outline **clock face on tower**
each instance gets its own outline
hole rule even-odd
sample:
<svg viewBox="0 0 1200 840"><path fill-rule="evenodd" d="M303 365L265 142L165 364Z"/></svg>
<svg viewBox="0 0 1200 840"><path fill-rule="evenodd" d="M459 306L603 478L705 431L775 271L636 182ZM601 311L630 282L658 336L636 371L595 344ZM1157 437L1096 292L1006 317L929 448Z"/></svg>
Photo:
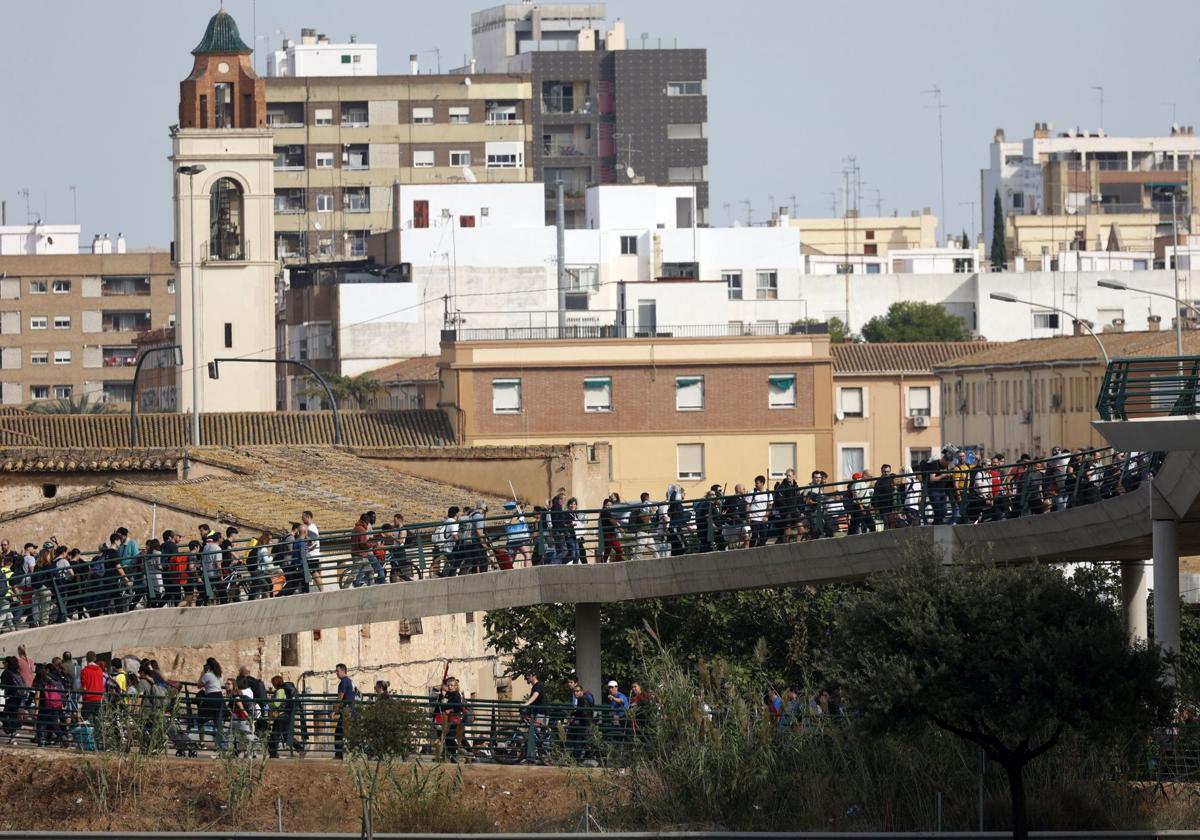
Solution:
<svg viewBox="0 0 1200 840"><path fill-rule="evenodd" d="M228 63L223 61L217 64L218 71L222 74L228 73L230 68Z"/></svg>

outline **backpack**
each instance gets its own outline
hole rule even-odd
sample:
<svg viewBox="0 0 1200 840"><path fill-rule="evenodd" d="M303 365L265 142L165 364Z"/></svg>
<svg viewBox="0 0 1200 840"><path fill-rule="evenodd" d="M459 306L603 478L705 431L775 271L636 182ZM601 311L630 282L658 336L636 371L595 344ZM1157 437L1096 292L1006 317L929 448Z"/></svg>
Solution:
<svg viewBox="0 0 1200 840"><path fill-rule="evenodd" d="M104 692L106 700L117 701L123 699L124 693L111 673L106 672L104 675Z"/></svg>

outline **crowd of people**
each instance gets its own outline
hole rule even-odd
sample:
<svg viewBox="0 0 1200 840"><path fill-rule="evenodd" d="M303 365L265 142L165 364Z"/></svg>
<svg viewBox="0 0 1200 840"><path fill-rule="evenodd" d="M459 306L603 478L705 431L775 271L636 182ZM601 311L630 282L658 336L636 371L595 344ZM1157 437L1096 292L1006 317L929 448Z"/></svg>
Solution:
<svg viewBox="0 0 1200 840"><path fill-rule="evenodd" d="M131 656L104 658L89 650L81 659L68 651L45 662L35 662L21 645L16 656L6 657L0 676L0 730L9 745L28 739L35 745L93 751L136 747L194 757L203 751L253 754L265 748L270 758L286 752L303 758L311 748L344 758L346 726L360 703L395 698L387 681L376 680L370 696L361 695L344 663L335 666L336 685L333 694L308 694L278 673L264 682L245 664L228 674L217 659L209 656L193 681L167 678L156 660ZM600 700L572 675L563 684L569 703L554 704L536 673L525 674L530 695L518 705L479 701L474 693L468 695L448 670L440 685L430 691L425 706L429 724L422 748L439 761L498 759L507 747L514 761L524 757L526 733L535 733L538 741L548 739L550 726L556 727L566 748L580 760L597 757L596 746L599 741L620 742L637 733L639 718L644 720L648 696L635 681L627 695L610 679Z"/></svg>
<svg viewBox="0 0 1200 840"><path fill-rule="evenodd" d="M84 618L141 607L196 606L411 580L428 576L449 577L529 565L586 564L710 552L928 524L968 524L1060 510L1128 492L1150 476L1151 455L1054 448L1049 458L1035 460L1024 454L1013 464L971 448L949 448L936 457L894 471L890 464L854 472L849 481L831 485L824 470L813 470L808 483L801 485L791 469L768 489L768 478L758 474L751 484L712 485L699 500L688 500L684 487L672 483L661 500L644 491L637 500L624 501L615 491L590 512L562 488L543 506L508 500L499 515L491 514L486 500L450 507L440 523L411 528L400 511L381 523L374 511L363 512L349 530L322 534L310 510L283 530L258 532L246 539L235 525L219 531L202 522L192 538L169 529L142 544L124 527L118 527L94 553L63 545L53 536L41 543L27 542L20 549L0 538L0 630Z"/></svg>

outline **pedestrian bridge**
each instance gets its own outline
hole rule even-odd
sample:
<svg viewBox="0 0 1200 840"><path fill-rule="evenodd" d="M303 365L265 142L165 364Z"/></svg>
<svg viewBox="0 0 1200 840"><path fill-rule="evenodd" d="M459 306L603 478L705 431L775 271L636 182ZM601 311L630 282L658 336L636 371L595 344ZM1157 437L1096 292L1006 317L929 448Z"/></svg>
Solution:
<svg viewBox="0 0 1200 840"><path fill-rule="evenodd" d="M0 634L0 653L11 654L23 643L32 651L136 649L140 647L190 646L339 626L554 603L585 605L578 612L581 636L593 630L599 647L598 605L619 601L784 586L852 581L905 563L907 549L918 541L932 541L950 559L985 551L997 562L1130 562L1138 567L1151 557L1152 518L1180 521L1178 554L1200 553L1200 451L1168 452L1153 477L1125 494L1055 512L961 525L918 525L855 535L717 552L586 565L544 565L443 578L432 578L198 607L143 608Z"/></svg>

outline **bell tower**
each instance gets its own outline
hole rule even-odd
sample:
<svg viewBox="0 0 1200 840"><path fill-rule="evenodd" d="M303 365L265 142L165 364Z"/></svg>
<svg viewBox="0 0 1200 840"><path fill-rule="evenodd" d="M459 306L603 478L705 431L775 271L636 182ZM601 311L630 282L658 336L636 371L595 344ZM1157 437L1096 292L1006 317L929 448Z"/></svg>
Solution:
<svg viewBox="0 0 1200 840"><path fill-rule="evenodd" d="M278 266L274 258L273 171L273 132L265 125L265 83L254 73L251 48L244 43L233 18L223 8L213 16L195 50L191 74L180 83L179 126L172 129L172 163L176 272L176 337L185 363L179 368L178 401L181 411L274 411L277 403L275 365L262 363L230 363L219 365L219 379L209 379L208 363L217 358L273 360L275 356L275 297Z"/></svg>

